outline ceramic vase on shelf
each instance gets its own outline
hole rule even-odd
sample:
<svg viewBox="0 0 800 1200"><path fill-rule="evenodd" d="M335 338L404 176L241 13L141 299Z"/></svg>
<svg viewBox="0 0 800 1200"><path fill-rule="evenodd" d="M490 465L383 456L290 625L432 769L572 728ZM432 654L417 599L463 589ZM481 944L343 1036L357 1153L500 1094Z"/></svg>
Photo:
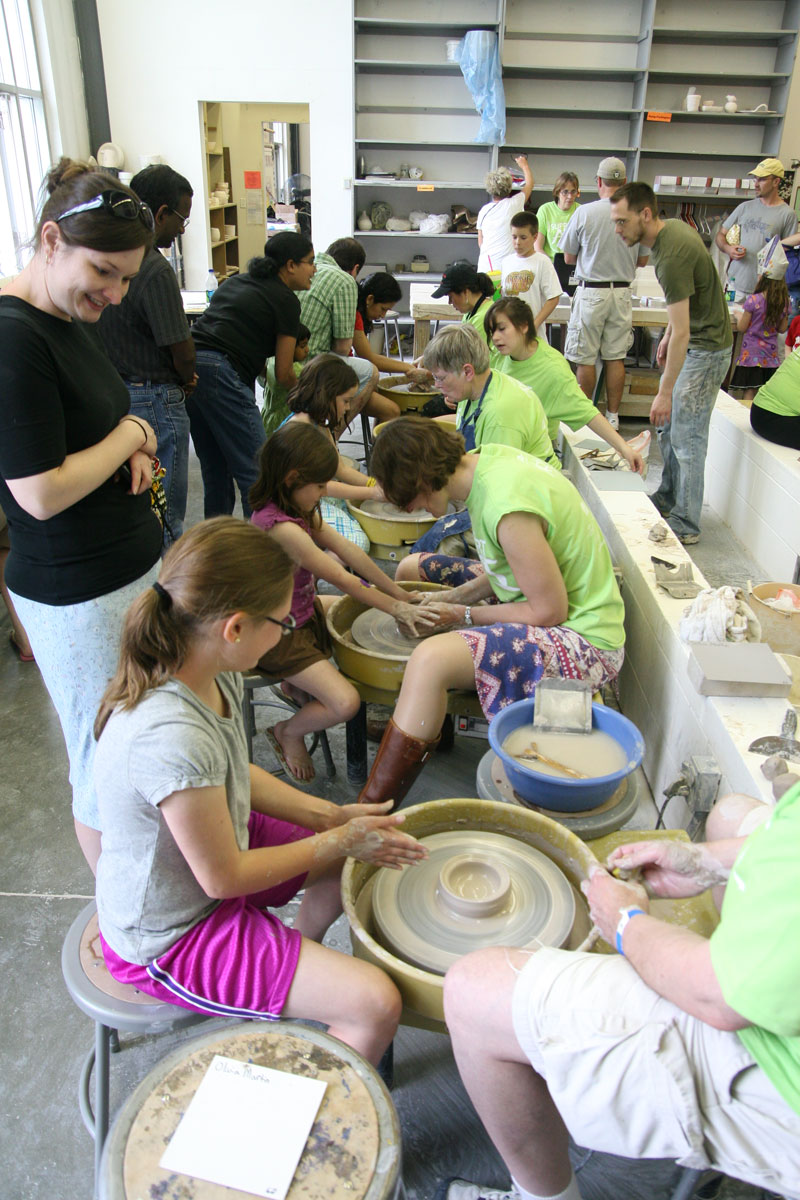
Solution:
<svg viewBox="0 0 800 1200"><path fill-rule="evenodd" d="M724 107L725 112L732 114L738 112L738 104L736 96L732 94L726 96L726 100Z"/></svg>
<svg viewBox="0 0 800 1200"><path fill-rule="evenodd" d="M358 216L357 221L357 226L360 231L364 232L372 229L372 222L366 211L362 211Z"/></svg>
<svg viewBox="0 0 800 1200"><path fill-rule="evenodd" d="M701 96L694 87L690 87L687 93L684 104L685 108L687 112L697 112L700 108L701 100Z"/></svg>

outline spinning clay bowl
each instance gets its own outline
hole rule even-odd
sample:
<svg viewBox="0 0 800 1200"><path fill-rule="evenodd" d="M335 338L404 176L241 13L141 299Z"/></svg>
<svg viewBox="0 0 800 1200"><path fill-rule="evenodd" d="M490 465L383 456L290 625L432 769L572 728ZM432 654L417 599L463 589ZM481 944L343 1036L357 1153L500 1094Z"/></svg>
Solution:
<svg viewBox="0 0 800 1200"><path fill-rule="evenodd" d="M371 607L344 594L328 608L326 616L327 626L333 642L333 656L340 670L353 681L395 694L399 692L409 655L372 650L359 645L352 636L352 625L356 618ZM441 585L424 582L402 582L398 585L409 591L444 591Z"/></svg>
<svg viewBox="0 0 800 1200"><path fill-rule="evenodd" d="M409 383L407 376L403 374L381 378L375 389L380 394L393 400L398 406L402 412L417 412L430 400L440 394L436 388L420 384Z"/></svg>
<svg viewBox="0 0 800 1200"><path fill-rule="evenodd" d="M403 810L405 816L404 831L419 838L464 831L501 835L521 844L520 850L538 852L562 873L574 901L575 917L563 946L569 950L582 948L592 926L580 887L595 860L591 850L575 834L543 815L524 808L491 801L460 798L430 801ZM439 1031L443 1029L443 974L410 964L383 943L373 908L373 892L379 880L379 867L348 858L342 876L343 907L349 921L354 955L380 967L394 980L404 1000L403 1022ZM482 895L475 897L475 907L484 906L484 914L461 912L465 917L490 916L505 895L508 885L502 863L497 863L489 846L483 867L486 885ZM459 902L459 876L465 867L465 856L454 856L442 870L439 881L451 895L443 897L448 907L455 909ZM504 944L501 932L496 944ZM419 866L404 869L413 873Z"/></svg>
<svg viewBox="0 0 800 1200"><path fill-rule="evenodd" d="M534 698L514 702L499 712L489 726L489 743L502 762L510 783L521 799L533 805L563 812L578 812L599 807L616 791L622 781L639 766L644 752L644 743L640 732L632 722L614 710L596 703L592 703L592 725L615 739L625 753L626 761L621 769L611 774L585 779L562 778L536 770L534 764L523 765L503 750L503 743L511 732L524 725L530 726L533 740Z"/></svg>
<svg viewBox="0 0 800 1200"><path fill-rule="evenodd" d="M348 500L347 505L348 509L374 545L383 546L411 546L421 536L435 524L436 518L429 514L425 517L412 518L409 514L399 513L378 515L363 511L360 506Z"/></svg>

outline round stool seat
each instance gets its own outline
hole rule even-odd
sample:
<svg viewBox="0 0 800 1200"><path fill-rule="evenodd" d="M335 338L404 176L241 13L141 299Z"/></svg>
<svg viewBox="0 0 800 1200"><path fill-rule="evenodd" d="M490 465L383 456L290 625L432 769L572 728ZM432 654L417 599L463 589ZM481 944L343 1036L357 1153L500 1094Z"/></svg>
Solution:
<svg viewBox="0 0 800 1200"><path fill-rule="evenodd" d="M346 1194L350 1200L395 1200L401 1189L401 1135L394 1106L375 1069L352 1049L324 1032L285 1021L268 1028L250 1021L225 1032L216 1031L194 1039L172 1052L148 1074L120 1111L107 1140L101 1164L98 1193L100 1200L132 1200L143 1196L190 1195L195 1200L245 1199L245 1193L206 1181L177 1175L160 1167L159 1161L215 1054L323 1081L328 1085L287 1195L287 1200L325 1200Z"/></svg>
<svg viewBox="0 0 800 1200"><path fill-rule="evenodd" d="M101 950L95 902L90 902L77 916L69 930L62 948L62 972L70 996L79 1008L95 1021L114 1029L155 1033L192 1024L208 1019L207 1015L157 1000L132 986L119 983L108 971Z"/></svg>
<svg viewBox="0 0 800 1200"><path fill-rule="evenodd" d="M481 799L517 804L538 811L563 825L585 841L597 838L621 828L635 813L639 800L638 771L627 777L613 795L601 807L584 812L563 813L526 804L519 798L509 782L501 760L492 750L488 750L479 762L477 770L477 793Z"/></svg>

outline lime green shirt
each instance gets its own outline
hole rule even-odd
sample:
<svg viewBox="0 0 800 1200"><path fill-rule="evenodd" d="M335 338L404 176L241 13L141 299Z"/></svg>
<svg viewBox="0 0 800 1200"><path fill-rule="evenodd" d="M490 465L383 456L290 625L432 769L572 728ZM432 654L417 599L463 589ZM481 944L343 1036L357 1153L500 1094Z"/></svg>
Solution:
<svg viewBox="0 0 800 1200"><path fill-rule="evenodd" d="M472 324L479 334L482 341L487 342L490 360L490 368L495 369L498 365L501 357L499 353L491 343L487 341L486 332L484 326L484 322L487 312L494 302L493 298L487 297L472 314L463 314L462 323L466 322Z"/></svg>
<svg viewBox="0 0 800 1200"><path fill-rule="evenodd" d="M557 201L553 200L539 207L536 214L539 226L539 232L544 238L543 251L553 260L555 253L560 253L560 241L564 230L574 213L580 206L576 200L566 212L560 208Z"/></svg>
<svg viewBox="0 0 800 1200"><path fill-rule="evenodd" d="M488 444L496 444L517 448L546 461L560 471L560 465L554 451L544 410L537 396L531 389L502 373L492 370L483 400L465 400L460 402L456 411L457 429L461 429L480 410L475 423L475 448Z"/></svg>
<svg viewBox="0 0 800 1200"><path fill-rule="evenodd" d="M579 387L576 378L564 357L540 336L534 355L526 360L515 360L506 355L502 356L497 369L529 387L538 396L547 418L549 436L552 441L556 439L560 422L565 422L573 431L581 428L598 415L598 411Z"/></svg>
<svg viewBox="0 0 800 1200"><path fill-rule="evenodd" d="M624 609L606 543L594 518L572 482L539 459L507 446L485 445L481 450L470 493L466 500L478 552L495 594L502 603L524 600L498 537L498 527L503 517L514 512L532 513L546 523L546 539L554 555L566 587L569 613L563 623L600 649L619 649L624 643Z"/></svg>
<svg viewBox="0 0 800 1200"><path fill-rule="evenodd" d="M796 417L800 416L800 351L793 351L784 361L770 379L759 388L754 402L757 407L781 416Z"/></svg>
<svg viewBox="0 0 800 1200"><path fill-rule="evenodd" d="M797 884L800 859L800 784L784 795L766 822L749 837L735 861L725 893L720 922L710 941L712 963L726 1003L752 1024L738 1032L738 1036L772 1083L794 1110L800 1113L800 888Z"/></svg>
<svg viewBox="0 0 800 1200"><path fill-rule="evenodd" d="M264 404L262 412L262 420L266 437L270 436L290 414L288 406L288 390L278 383L275 374L275 358L267 359L264 381ZM304 362L294 362L292 366L296 377L300 375Z"/></svg>

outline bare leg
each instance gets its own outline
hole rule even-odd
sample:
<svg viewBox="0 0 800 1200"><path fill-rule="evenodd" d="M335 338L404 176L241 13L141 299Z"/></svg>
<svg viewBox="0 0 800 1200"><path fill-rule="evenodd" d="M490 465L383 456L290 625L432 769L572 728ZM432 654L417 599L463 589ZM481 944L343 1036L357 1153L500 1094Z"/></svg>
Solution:
<svg viewBox="0 0 800 1200"><path fill-rule="evenodd" d="M400 408L393 400L378 393L373 390L362 411L368 416L373 418L379 423L388 421L400 416L401 412Z"/></svg>
<svg viewBox="0 0 800 1200"><path fill-rule="evenodd" d="M6 560L9 553L8 547L0 546L0 593L7 609L11 623L14 641L19 652L26 657L32 655L32 650L27 634L14 606L5 583L4 573Z"/></svg>
<svg viewBox="0 0 800 1200"><path fill-rule="evenodd" d="M422 577L420 573L419 566L420 554L411 554L400 560L396 569L395 578L396 581L420 581Z"/></svg>
<svg viewBox="0 0 800 1200"><path fill-rule="evenodd" d="M430 742L439 732L447 709L447 691L451 689L476 690L472 656L465 640L458 633L443 633L432 637L415 648L409 659L393 718L396 726L406 734Z"/></svg>
<svg viewBox="0 0 800 1200"><path fill-rule="evenodd" d="M758 389L752 388L746 388L744 391L743 399L746 404L751 404L755 397Z"/></svg>
<svg viewBox="0 0 800 1200"><path fill-rule="evenodd" d="M514 1035L511 1003L518 972L530 960L528 951L493 947L464 956L447 972L444 988L445 1016L461 1078L484 1126L514 1179L521 1187L538 1195L553 1196L567 1188L572 1174L567 1151L569 1134L549 1094L545 1080L534 1071Z"/></svg>
<svg viewBox="0 0 800 1200"><path fill-rule="evenodd" d="M368 407L373 395L373 390L379 379L379 373L376 367L373 366L370 378L362 390L351 400L348 414L346 418L348 426L355 417ZM392 401L393 408L398 408Z"/></svg>
<svg viewBox="0 0 800 1200"><path fill-rule="evenodd" d="M292 774L300 781L314 778L314 768L304 742L304 735L327 728L350 719L360 708L360 698L355 688L327 661L322 661L286 679L293 687L310 695L312 699L290 718L275 725L273 731L283 751Z"/></svg>
<svg viewBox="0 0 800 1200"><path fill-rule="evenodd" d="M612 360L605 363L605 382L607 411L614 413L618 412L624 388L625 378L625 367L624 360Z"/></svg>
<svg viewBox="0 0 800 1200"><path fill-rule="evenodd" d="M75 831L80 847L93 874L96 875L97 865L101 850L101 832L94 829L74 819Z"/></svg>
<svg viewBox="0 0 800 1200"><path fill-rule="evenodd" d="M376 1065L396 1032L402 1005L400 994L392 981L377 967L304 939L295 975L282 1015L286 1017L302 1017L324 1022L332 1035L339 1038Z"/></svg>
<svg viewBox="0 0 800 1200"><path fill-rule="evenodd" d="M771 806L745 794L733 793L721 798L712 808L706 820L705 841L717 841L746 836L766 820L773 810ZM720 911L725 892L725 886L712 887L712 895L716 906Z"/></svg>
<svg viewBox="0 0 800 1200"><path fill-rule="evenodd" d="M341 888L341 875L343 860L338 860L321 872L309 872L306 882L304 895L293 927L306 937L319 943L330 926L342 913Z"/></svg>
<svg viewBox="0 0 800 1200"><path fill-rule="evenodd" d="M576 373L579 386L586 396L591 400L593 399L596 382L596 369L594 364L578 364Z"/></svg>

